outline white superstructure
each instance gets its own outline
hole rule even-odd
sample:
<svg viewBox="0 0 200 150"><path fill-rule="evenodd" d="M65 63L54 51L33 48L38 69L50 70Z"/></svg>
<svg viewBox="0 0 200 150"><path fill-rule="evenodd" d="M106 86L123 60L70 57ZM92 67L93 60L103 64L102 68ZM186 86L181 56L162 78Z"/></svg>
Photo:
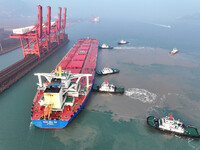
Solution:
<svg viewBox="0 0 200 150"><path fill-rule="evenodd" d="M109 48L109 46L104 43L103 43L101 47L102 48Z"/></svg>
<svg viewBox="0 0 200 150"><path fill-rule="evenodd" d="M127 42L128 41L122 40L120 40L119 44L126 44Z"/></svg>
<svg viewBox="0 0 200 150"><path fill-rule="evenodd" d="M184 133L185 129L184 129L182 121L181 123L180 120L175 120L172 115L172 114L171 112L170 116L171 117L167 116L163 118L159 119L159 128L165 130L174 132L179 133Z"/></svg>
<svg viewBox="0 0 200 150"><path fill-rule="evenodd" d="M109 68L106 64L106 66L107 67L103 68L102 72L101 70L102 74L108 74L113 73L113 69Z"/></svg>
<svg viewBox="0 0 200 150"><path fill-rule="evenodd" d="M104 92L115 92L115 86L113 84L109 84L106 79L105 82L103 82L99 88L99 91Z"/></svg>

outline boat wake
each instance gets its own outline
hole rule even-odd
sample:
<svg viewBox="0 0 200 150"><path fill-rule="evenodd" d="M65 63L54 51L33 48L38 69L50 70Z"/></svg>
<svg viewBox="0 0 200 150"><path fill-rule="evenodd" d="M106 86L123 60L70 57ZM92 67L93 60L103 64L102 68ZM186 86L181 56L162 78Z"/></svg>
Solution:
<svg viewBox="0 0 200 150"><path fill-rule="evenodd" d="M157 24L153 24L156 26L157 26L170 29L172 27L169 25Z"/></svg>
<svg viewBox="0 0 200 150"><path fill-rule="evenodd" d="M31 122L30 121L29 130L33 130L32 129L34 126L35 125Z"/></svg>
<svg viewBox="0 0 200 150"><path fill-rule="evenodd" d="M199 150L200 148L200 147L195 145L194 140L194 139L189 138L188 141L189 148L190 146L192 149Z"/></svg>
<svg viewBox="0 0 200 150"><path fill-rule="evenodd" d="M144 103L153 103L156 99L157 95L148 91L144 89L132 88L129 89L125 91L125 95L128 96L133 99L136 99Z"/></svg>
<svg viewBox="0 0 200 150"><path fill-rule="evenodd" d="M134 50L143 49L146 47L133 47L123 46L120 46L112 48L115 49L120 49L118 50L123 49L128 49L126 50L130 49L136 49Z"/></svg>

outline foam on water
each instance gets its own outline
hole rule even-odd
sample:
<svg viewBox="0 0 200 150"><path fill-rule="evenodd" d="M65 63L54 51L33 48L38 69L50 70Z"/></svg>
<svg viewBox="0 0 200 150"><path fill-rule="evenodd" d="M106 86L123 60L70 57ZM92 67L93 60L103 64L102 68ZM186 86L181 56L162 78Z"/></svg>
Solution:
<svg viewBox="0 0 200 150"><path fill-rule="evenodd" d="M31 120L29 127L30 131L33 127L34 125Z"/></svg>
<svg viewBox="0 0 200 150"><path fill-rule="evenodd" d="M195 145L194 140L195 139L188 138L188 143L189 147L193 148L191 149L199 150L200 148L200 147Z"/></svg>
<svg viewBox="0 0 200 150"><path fill-rule="evenodd" d="M130 97L130 98L139 100L144 103L153 103L156 99L157 95L154 93L152 93L144 89L135 88L131 88L125 91L125 95Z"/></svg>

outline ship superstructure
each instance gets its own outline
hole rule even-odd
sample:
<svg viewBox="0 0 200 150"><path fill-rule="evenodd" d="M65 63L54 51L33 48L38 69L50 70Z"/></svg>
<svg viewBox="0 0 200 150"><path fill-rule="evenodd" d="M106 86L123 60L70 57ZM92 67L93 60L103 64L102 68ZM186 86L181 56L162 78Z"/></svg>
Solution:
<svg viewBox="0 0 200 150"><path fill-rule="evenodd" d="M98 47L98 41L94 39L82 39L77 42L69 52L64 57L54 70L50 73L35 73L36 76L38 76L39 83L38 84L38 91L33 102L31 120L37 127L42 128L64 128L79 112L85 104L90 94L93 83L95 72L97 55ZM45 77L46 81L42 82L42 77Z"/></svg>

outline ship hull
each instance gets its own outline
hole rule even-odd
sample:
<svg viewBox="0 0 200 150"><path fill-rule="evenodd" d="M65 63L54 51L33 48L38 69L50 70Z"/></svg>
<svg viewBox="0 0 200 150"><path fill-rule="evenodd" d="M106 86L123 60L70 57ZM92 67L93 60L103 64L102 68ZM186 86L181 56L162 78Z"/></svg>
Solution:
<svg viewBox="0 0 200 150"><path fill-rule="evenodd" d="M159 131L167 134L172 134L181 136L186 137L196 138L199 139L200 137L200 136L188 135L188 134L173 132L168 130L164 130L157 127L152 127L154 126L148 125L152 128L154 128Z"/></svg>
<svg viewBox="0 0 200 150"><path fill-rule="evenodd" d="M171 51L170 53L171 55L175 55L177 53L179 52L172 53Z"/></svg>
<svg viewBox="0 0 200 150"><path fill-rule="evenodd" d="M91 89L85 101L78 111L72 116L70 120L65 120L67 121L63 120L32 120L32 123L39 128L52 129L61 129L67 126L79 113L84 107L91 93Z"/></svg>

